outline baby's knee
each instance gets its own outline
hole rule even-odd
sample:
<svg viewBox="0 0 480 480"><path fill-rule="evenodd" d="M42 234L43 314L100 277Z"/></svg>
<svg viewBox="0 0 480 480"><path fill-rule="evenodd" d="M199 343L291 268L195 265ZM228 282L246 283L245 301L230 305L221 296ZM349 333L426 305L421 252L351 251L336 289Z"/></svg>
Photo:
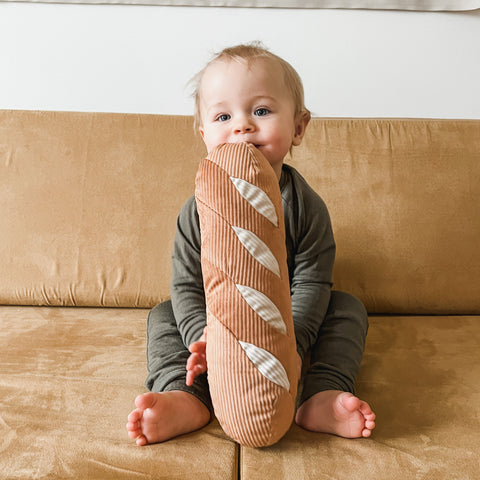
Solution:
<svg viewBox="0 0 480 480"><path fill-rule="evenodd" d="M164 322L171 323L175 323L175 320L173 312L172 304L171 300L168 300L158 304L150 310L148 314L147 321L148 325L154 325L158 323Z"/></svg>
<svg viewBox="0 0 480 480"><path fill-rule="evenodd" d="M150 310L149 314L153 316L160 316L169 315L173 312L171 299L158 304Z"/></svg>
<svg viewBox="0 0 480 480"><path fill-rule="evenodd" d="M364 305L358 298L351 294L346 292L333 290L331 293L330 308L338 312L343 312L343 314L357 323L367 332L369 324L367 311Z"/></svg>

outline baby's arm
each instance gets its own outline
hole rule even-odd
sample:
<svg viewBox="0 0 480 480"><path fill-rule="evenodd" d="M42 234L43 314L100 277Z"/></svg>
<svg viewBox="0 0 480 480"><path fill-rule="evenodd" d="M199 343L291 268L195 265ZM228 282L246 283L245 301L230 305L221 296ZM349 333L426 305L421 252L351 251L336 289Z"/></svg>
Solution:
<svg viewBox="0 0 480 480"><path fill-rule="evenodd" d="M315 342L329 303L332 283L332 275L335 253L335 246L329 214L326 206L322 199L303 181L295 185L299 196L299 202L298 235L293 261L291 277L291 290L292 312L297 343L297 351L302 359Z"/></svg>
<svg viewBox="0 0 480 480"><path fill-rule="evenodd" d="M171 300L178 329L186 348L201 338L206 324L206 308L200 257L201 248L200 229L195 200L192 196L183 206L178 217L172 259Z"/></svg>

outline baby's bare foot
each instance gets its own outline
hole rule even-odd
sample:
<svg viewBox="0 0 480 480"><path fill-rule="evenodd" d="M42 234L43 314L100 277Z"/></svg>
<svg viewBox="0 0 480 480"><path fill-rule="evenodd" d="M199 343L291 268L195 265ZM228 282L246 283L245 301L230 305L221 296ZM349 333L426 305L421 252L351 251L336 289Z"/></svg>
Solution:
<svg viewBox="0 0 480 480"><path fill-rule="evenodd" d="M348 438L369 437L372 431L375 427L375 415L367 403L359 399L350 393L332 390L320 392L311 397L300 406L296 414L295 420L298 425L308 430L325 433L329 433Z"/></svg>
<svg viewBox="0 0 480 480"><path fill-rule="evenodd" d="M182 391L168 391L170 392L156 393L152 392L139 395L135 400L136 409L129 414L126 426L130 438L136 439L136 444L140 446L148 444L162 442L182 434L188 433L201 428L210 421L210 413L207 407L197 398L189 393Z"/></svg>

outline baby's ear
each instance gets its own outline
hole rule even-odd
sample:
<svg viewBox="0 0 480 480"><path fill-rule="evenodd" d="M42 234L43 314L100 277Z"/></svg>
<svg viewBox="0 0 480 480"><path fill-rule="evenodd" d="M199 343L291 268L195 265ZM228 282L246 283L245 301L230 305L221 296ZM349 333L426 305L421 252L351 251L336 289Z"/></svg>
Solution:
<svg viewBox="0 0 480 480"><path fill-rule="evenodd" d="M295 122L295 134L293 140L293 145L296 146L300 145L304 136L306 129L311 117L309 110L302 110L296 115Z"/></svg>

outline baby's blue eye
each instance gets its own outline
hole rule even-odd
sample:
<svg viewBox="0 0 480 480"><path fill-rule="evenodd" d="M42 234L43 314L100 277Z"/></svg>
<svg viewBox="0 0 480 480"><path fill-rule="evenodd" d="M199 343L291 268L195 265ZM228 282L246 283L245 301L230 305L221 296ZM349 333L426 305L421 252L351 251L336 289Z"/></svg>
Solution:
<svg viewBox="0 0 480 480"><path fill-rule="evenodd" d="M255 115L258 116L264 116L271 112L266 108L259 108L255 111Z"/></svg>
<svg viewBox="0 0 480 480"><path fill-rule="evenodd" d="M217 121L224 122L230 119L231 118L230 115L226 114L222 114L217 117Z"/></svg>

